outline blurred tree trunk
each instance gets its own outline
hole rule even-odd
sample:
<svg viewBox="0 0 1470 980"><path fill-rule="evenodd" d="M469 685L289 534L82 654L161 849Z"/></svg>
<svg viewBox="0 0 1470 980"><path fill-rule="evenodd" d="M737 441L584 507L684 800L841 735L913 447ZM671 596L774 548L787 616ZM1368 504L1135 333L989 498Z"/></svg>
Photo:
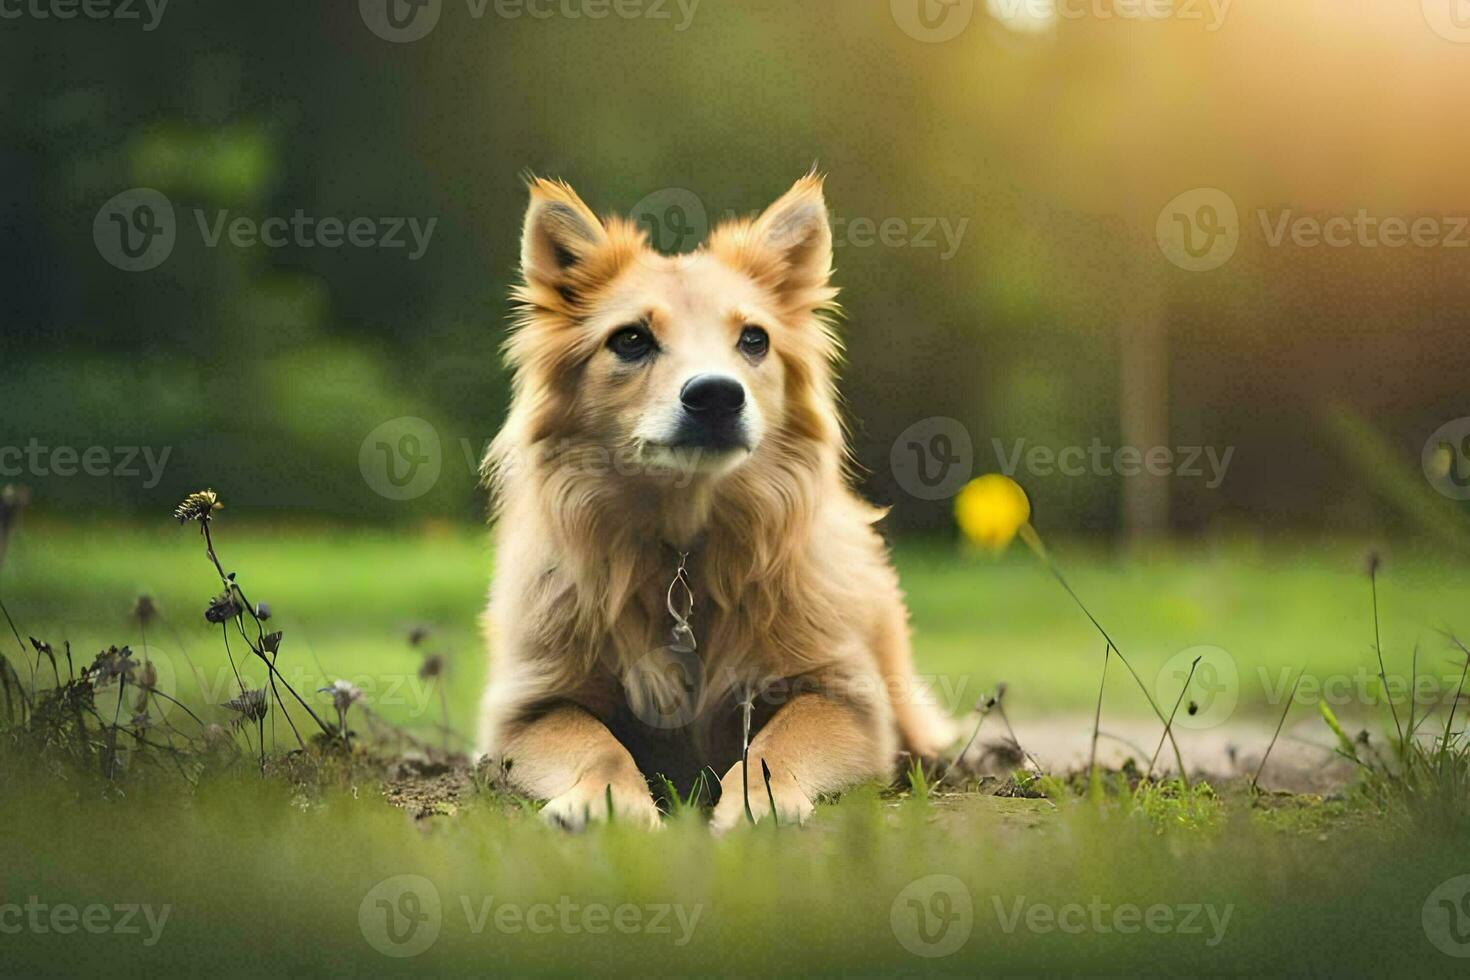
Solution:
<svg viewBox="0 0 1470 980"><path fill-rule="evenodd" d="M1132 544L1168 533L1170 516L1170 475L1149 474L1146 462L1151 447L1170 446L1169 417L1167 304L1164 290L1154 275L1146 274L1135 279L1141 287L1125 307L1124 322L1120 324L1120 427L1123 447L1131 447L1141 455L1134 474L1123 477L1123 525L1126 539ZM1125 465L1117 457L1114 465Z"/></svg>

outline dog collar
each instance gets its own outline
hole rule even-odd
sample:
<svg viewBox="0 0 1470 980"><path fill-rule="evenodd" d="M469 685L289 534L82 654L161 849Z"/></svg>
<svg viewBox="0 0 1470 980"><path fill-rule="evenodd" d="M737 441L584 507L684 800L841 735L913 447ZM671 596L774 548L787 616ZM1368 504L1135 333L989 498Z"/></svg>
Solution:
<svg viewBox="0 0 1470 980"><path fill-rule="evenodd" d="M694 653L698 646L691 625L694 603L694 598L687 570L688 551L679 551L677 568L666 592L666 607L674 623L671 629L671 650L680 653Z"/></svg>

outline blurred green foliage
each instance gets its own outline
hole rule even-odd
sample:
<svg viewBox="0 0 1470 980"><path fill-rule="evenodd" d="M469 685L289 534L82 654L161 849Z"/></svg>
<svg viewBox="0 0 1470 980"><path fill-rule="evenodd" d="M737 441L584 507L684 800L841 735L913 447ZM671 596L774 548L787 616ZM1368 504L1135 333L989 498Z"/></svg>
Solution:
<svg viewBox="0 0 1470 980"><path fill-rule="evenodd" d="M839 233L838 277L847 314L844 392L867 494L894 507L897 528L948 527L948 504L905 494L888 462L897 435L924 417L952 416L971 434L976 472L998 469L997 447L1120 444L1120 337L1148 315L1166 319L1171 443L1237 448L1227 483L1173 479L1173 526L1187 530L1253 525L1393 528L1398 510L1319 424L1325 407L1347 402L1381 431L1395 464L1412 475L1426 433L1464 411L1456 256L1445 252L1269 254L1246 226L1240 256L1209 276L1182 272L1165 262L1151 237L1159 208L1183 189L1228 186L1252 226L1250 208L1297 200L1338 209L1378 203L1379 186L1274 167L1271 127L1246 135L1234 90L1259 78L1262 27L1243 12L1216 34L1188 26L1065 21L1047 35L1012 32L979 10L962 36L936 45L905 35L885 2L748 2L665 6L669 17L505 16L490 7L445 0L436 29L419 42L391 44L370 30L358 4L171 4L154 30L128 22L21 18L0 23L0 169L7 204L0 239L0 446L169 447L164 479L21 474L37 488L37 505L162 513L184 492L212 484L243 508L400 522L483 514L473 463L503 416L508 382L499 362L527 171L569 178L598 211L621 211L673 187L694 193L711 219L761 208L815 162L830 174L829 201L843 227L901 219L899 244ZM427 251L294 242L280 248L206 244L216 217L287 218L433 220ZM357 467L364 436L399 415L426 418L441 436L443 473L429 494L405 503L376 495ZM157 269L126 273L103 260L91 231L102 203L134 186L161 190L177 213L177 244ZM1109 530L1119 526L1121 480L1105 472L1076 477L1020 474L1046 526ZM1291 122L1303 105L1254 103L1269 122ZM1358 125L1393 115L1394 105L1373 104ZM1329 77L1358 86L1356 74L1334 64ZM937 247L915 244L926 222Z"/></svg>

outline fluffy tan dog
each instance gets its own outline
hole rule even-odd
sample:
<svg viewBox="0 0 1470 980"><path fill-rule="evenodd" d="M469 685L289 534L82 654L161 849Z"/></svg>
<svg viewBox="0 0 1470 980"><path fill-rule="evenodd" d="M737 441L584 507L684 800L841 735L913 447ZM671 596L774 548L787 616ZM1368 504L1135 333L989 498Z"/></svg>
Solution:
<svg viewBox="0 0 1470 980"><path fill-rule="evenodd" d="M497 566L487 618L492 671L482 704L481 748L517 790L546 801L543 818L569 828L609 815L654 826L660 815L648 780L661 775L685 792L705 770L720 778L712 825L723 832L750 815L803 821L819 795L892 774L898 749L932 758L952 740L951 723L935 709L913 677L904 601L875 523L882 515L849 489L832 370L840 349L830 322L832 239L820 178L809 174L756 219L725 223L693 255L660 256L625 219L599 220L566 184L534 180L523 232L520 314L506 351L515 376L511 410L484 463L497 503ZM740 763L746 724L752 733L748 767Z"/></svg>

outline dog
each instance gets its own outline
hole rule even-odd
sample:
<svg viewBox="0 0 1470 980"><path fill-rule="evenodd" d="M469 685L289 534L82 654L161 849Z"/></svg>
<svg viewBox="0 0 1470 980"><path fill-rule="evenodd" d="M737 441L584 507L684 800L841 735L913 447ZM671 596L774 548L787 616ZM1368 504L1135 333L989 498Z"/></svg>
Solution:
<svg viewBox="0 0 1470 980"><path fill-rule="evenodd" d="M831 230L822 178L813 171L758 216L722 223L694 253L661 255L637 225L619 217L601 220L562 182L532 178L523 229L516 315L505 350L513 375L511 408L483 463L494 509L496 566L485 621L491 669L481 708L479 749L511 789L543 801L542 819L570 830L606 818L653 826L660 822L658 795L719 785L710 823L720 833L746 820L806 821L818 796L893 775L900 751L935 759L955 733L913 673L905 600L876 524L884 514L852 490L833 372L840 355Z"/></svg>

